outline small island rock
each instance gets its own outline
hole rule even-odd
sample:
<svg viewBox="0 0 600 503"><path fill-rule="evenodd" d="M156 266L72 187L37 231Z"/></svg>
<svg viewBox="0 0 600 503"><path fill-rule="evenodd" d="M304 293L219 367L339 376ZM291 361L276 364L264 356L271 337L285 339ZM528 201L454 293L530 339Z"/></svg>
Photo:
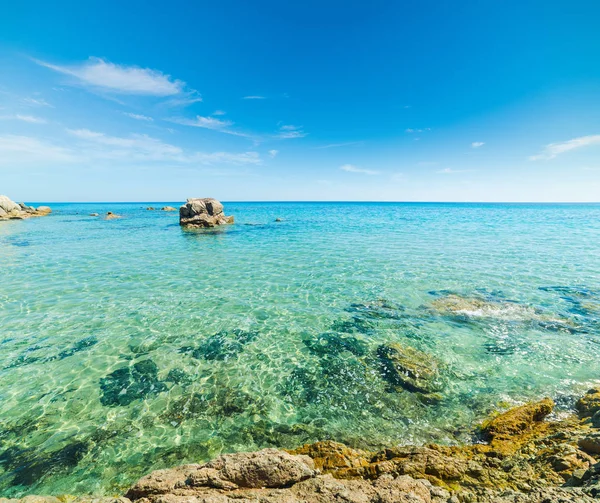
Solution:
<svg viewBox="0 0 600 503"><path fill-rule="evenodd" d="M176 211L178 210L174 207L170 206L165 206L161 208L161 211L165 211L169 212L172 211Z"/></svg>
<svg viewBox="0 0 600 503"><path fill-rule="evenodd" d="M196 228L207 227L212 227L225 224L231 224L235 222L233 216L225 216L223 212L223 205L215 199L211 198L190 198L185 204L180 207L180 226Z"/></svg>

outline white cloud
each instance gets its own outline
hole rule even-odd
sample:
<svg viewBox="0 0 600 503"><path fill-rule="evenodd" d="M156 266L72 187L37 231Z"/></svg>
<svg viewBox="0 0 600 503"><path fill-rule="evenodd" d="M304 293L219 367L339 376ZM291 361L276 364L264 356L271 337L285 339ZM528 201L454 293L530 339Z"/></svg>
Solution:
<svg viewBox="0 0 600 503"><path fill-rule="evenodd" d="M422 133L427 131L431 131L431 128L428 128L418 129L409 128L404 131L407 133Z"/></svg>
<svg viewBox="0 0 600 503"><path fill-rule="evenodd" d="M272 149L274 150L269 150L268 153L272 159L273 158L276 157L279 152L278 150Z"/></svg>
<svg viewBox="0 0 600 503"><path fill-rule="evenodd" d="M275 136L280 139L288 139L301 138L306 136L307 134L302 130L302 126L286 125L281 125L279 133Z"/></svg>
<svg viewBox="0 0 600 503"><path fill-rule="evenodd" d="M1 116L0 119L9 120L13 119L31 123L40 124L44 124L48 122L44 119L36 116L26 115L17 114L15 115Z"/></svg>
<svg viewBox="0 0 600 503"><path fill-rule="evenodd" d="M146 121L151 122L155 120L151 117L140 114L131 113L127 112L124 112L124 116L125 115L136 120Z"/></svg>
<svg viewBox="0 0 600 503"><path fill-rule="evenodd" d="M147 135L134 134L127 137L117 137L98 132L91 131L87 129L66 130L72 135L81 140L88 145L87 153L93 157L114 159L119 158L138 161L165 161L183 163L197 163L204 164L221 163L244 164L260 164L261 160L257 152L244 152L240 153L220 152L207 153L201 152L189 152L177 146L172 145Z"/></svg>
<svg viewBox="0 0 600 503"><path fill-rule="evenodd" d="M460 173L470 172L474 171L469 169L461 170L457 170L450 168L444 168L444 169L437 171L436 172L436 173L441 174L455 174Z"/></svg>
<svg viewBox="0 0 600 503"><path fill-rule="evenodd" d="M217 110L211 115L216 116L221 116L226 115L226 112L222 110Z"/></svg>
<svg viewBox="0 0 600 503"><path fill-rule="evenodd" d="M347 146L362 144L364 142L344 142L346 143L341 143L322 145L324 146L313 147L316 149L322 149L335 148Z"/></svg>
<svg viewBox="0 0 600 503"><path fill-rule="evenodd" d="M67 147L56 145L48 141L32 137L9 135L0 135L0 166L5 165L13 167L22 164L78 162L85 166L108 163L112 166L119 162L124 165L128 164L156 162L192 167L197 164L206 165L232 164L237 165L256 165L262 162L259 153L254 151L238 152L206 152L190 151L146 135L133 134L126 137L113 136L87 129L66 130L72 139Z"/></svg>
<svg viewBox="0 0 600 503"><path fill-rule="evenodd" d="M375 175L380 173L377 171L361 168L350 164L346 164L342 166L341 165L340 170L352 173L357 173L371 175Z"/></svg>
<svg viewBox="0 0 600 503"><path fill-rule="evenodd" d="M587 146L600 144L600 135L590 135L576 138L564 142L548 144L540 154L529 157L530 160L550 160L563 153L575 149Z"/></svg>
<svg viewBox="0 0 600 503"><path fill-rule="evenodd" d="M486 143L484 142L472 142L471 145L472 148L477 148L481 147Z"/></svg>
<svg viewBox="0 0 600 503"><path fill-rule="evenodd" d="M39 98L23 98L22 101L25 104L29 106L44 106L52 108L54 108L53 106L43 99Z"/></svg>
<svg viewBox="0 0 600 503"><path fill-rule="evenodd" d="M245 96L241 99L250 100L261 100L266 99L266 97L258 95L248 95L250 96Z"/></svg>
<svg viewBox="0 0 600 503"><path fill-rule="evenodd" d="M39 65L49 68L60 73L74 77L81 83L85 85L118 93L165 97L183 94L186 86L185 82L174 79L168 75L156 70L134 66L117 65L98 58L91 58L87 61L77 65L67 66L56 65L34 59Z"/></svg>
<svg viewBox="0 0 600 503"><path fill-rule="evenodd" d="M0 138L0 165L7 165L14 167L16 163L42 162L46 163L53 162L69 162L77 159L76 155L70 150L65 148L53 145L47 141L25 136L9 135L2 135Z"/></svg>

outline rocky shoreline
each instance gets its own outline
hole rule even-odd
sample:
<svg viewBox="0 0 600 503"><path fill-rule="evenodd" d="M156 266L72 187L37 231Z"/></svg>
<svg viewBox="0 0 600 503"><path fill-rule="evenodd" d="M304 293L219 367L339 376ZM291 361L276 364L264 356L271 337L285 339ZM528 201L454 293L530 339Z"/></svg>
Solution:
<svg viewBox="0 0 600 503"><path fill-rule="evenodd" d="M21 220L33 217L46 216L52 212L51 208L47 206L40 206L36 208L22 203L16 203L6 196L0 194L0 220L4 220L17 219Z"/></svg>
<svg viewBox="0 0 600 503"><path fill-rule="evenodd" d="M271 449L250 453L225 454L206 464L192 464L153 472L140 480L123 495L99 498L90 496L28 496L21 499L0 499L0 503L226 503L230 502L293 503L323 503L327 502L370 503L553 503L591 502L600 500L600 388L593 388L576 403L577 414L553 416L554 402L548 398L511 409L486 421L474 431L474 444L459 446L436 445L391 447L377 452L360 451L332 441L319 442L288 451Z"/></svg>

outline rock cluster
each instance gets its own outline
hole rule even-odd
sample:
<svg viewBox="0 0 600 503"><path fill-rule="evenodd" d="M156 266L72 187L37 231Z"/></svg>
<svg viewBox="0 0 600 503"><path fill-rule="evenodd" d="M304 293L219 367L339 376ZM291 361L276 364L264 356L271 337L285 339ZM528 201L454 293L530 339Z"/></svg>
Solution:
<svg viewBox="0 0 600 503"><path fill-rule="evenodd" d="M557 420L548 420L554 405L550 398L514 408L483 423L479 428L481 442L462 446L442 446L438 445L393 447L377 452L360 451L332 441L309 444L291 451L270 449L249 453L225 454L206 464L192 464L156 471L141 479L122 497L104 498L38 497L30 496L20 500L0 499L0 503L56 503L60 501L84 503L291 503L592 503L600 497L600 432L592 426L591 414L596 412L600 389L592 389L578 403L579 417L574 415Z"/></svg>
<svg viewBox="0 0 600 503"><path fill-rule="evenodd" d="M225 216L223 212L223 205L215 199L211 198L193 198L187 200L186 204L180 207L180 225L186 227L199 228L212 227L225 224L230 224L234 223L234 216Z"/></svg>
<svg viewBox="0 0 600 503"><path fill-rule="evenodd" d="M6 196L0 194L0 220L17 219L24 219L32 217L48 215L52 211L50 207L46 206L40 206L36 208L22 203L16 203Z"/></svg>

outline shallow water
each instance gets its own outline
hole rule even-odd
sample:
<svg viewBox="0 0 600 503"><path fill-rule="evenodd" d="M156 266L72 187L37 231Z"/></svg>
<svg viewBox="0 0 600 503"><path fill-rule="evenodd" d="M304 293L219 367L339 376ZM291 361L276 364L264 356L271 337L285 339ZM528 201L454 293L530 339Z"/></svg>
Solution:
<svg viewBox="0 0 600 503"><path fill-rule="evenodd" d="M497 406L549 395L567 409L576 395L600 377L597 364L600 351L600 205L404 204L331 203L227 203L226 213L236 215L236 225L209 232L182 231L175 213L144 210L148 204L53 204L54 213L48 217L0 224L0 495L116 493L152 469L205 460L225 451L252 450L268 446L289 447L328 438L367 448L430 441L450 443L469 440L470 427ZM389 386L377 355L379 345L398 342L430 354L438 363L441 400L430 402L417 393ZM108 222L88 215L111 210L124 218Z"/></svg>

